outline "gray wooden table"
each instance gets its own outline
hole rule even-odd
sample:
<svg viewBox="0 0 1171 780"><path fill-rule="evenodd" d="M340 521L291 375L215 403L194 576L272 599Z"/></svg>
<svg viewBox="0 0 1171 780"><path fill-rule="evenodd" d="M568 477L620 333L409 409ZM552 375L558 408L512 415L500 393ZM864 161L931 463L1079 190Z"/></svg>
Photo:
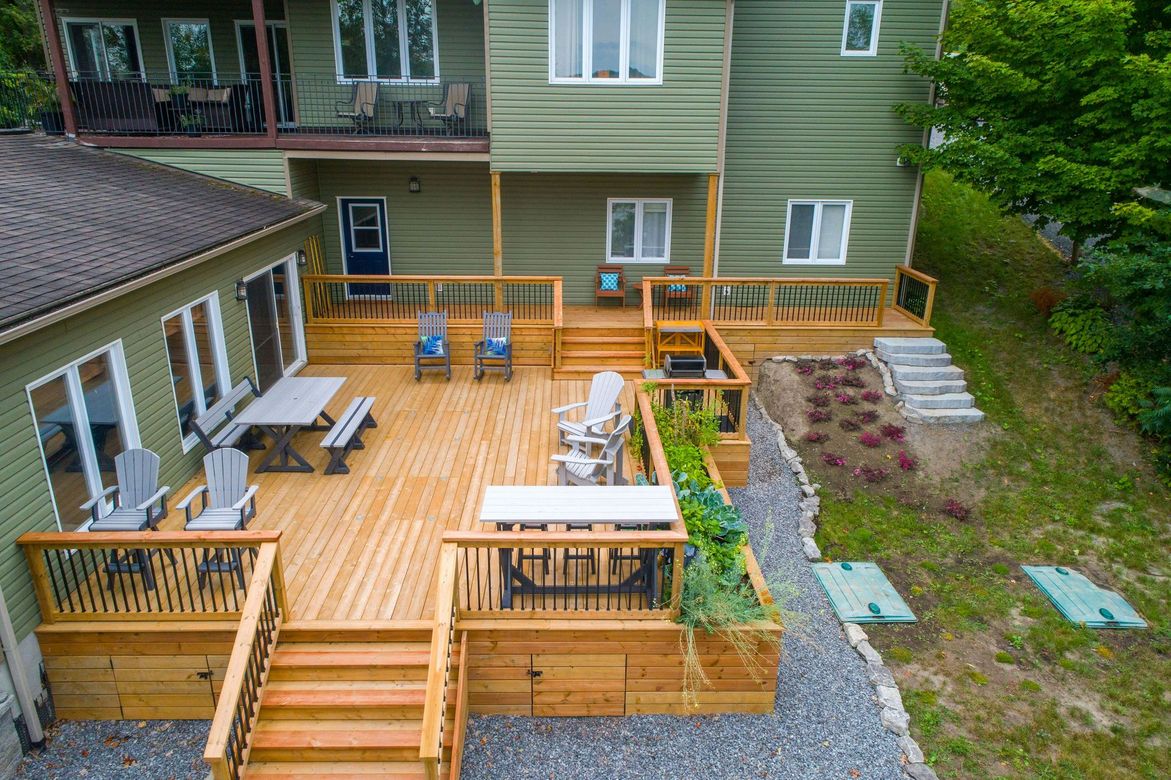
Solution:
<svg viewBox="0 0 1171 780"><path fill-rule="evenodd" d="M273 439L274 445L256 468L256 472L276 471L287 472L313 472L313 467L293 448L292 439L300 430L325 430L335 422L323 411L346 380L339 377L285 377L277 382L260 397L254 400L241 412L233 417L233 423L258 427L265 434Z"/></svg>

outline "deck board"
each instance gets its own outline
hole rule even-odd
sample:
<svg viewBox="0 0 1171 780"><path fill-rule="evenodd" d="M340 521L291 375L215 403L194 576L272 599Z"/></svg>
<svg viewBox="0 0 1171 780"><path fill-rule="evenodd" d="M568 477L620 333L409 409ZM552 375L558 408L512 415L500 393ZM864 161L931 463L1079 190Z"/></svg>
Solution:
<svg viewBox="0 0 1171 780"><path fill-rule="evenodd" d="M321 432L301 432L294 443L316 470L313 474L268 473L251 475L259 487L257 516L250 529L281 529L282 557L293 619L362 621L426 619L432 617L437 557L445 529L474 529L486 485L555 484L556 472L548 457L558 450L553 407L587 398L589 381L553 381L547 368L518 368L511 383L492 373L475 383L470 367L454 367L451 382L431 373L416 384L410 367L361 365L345 366L310 366L302 371L303 376L344 376L347 380L327 411L340 412L356 394L376 396L373 412L379 426L364 435L366 447L349 455L349 475L323 475L328 456L320 446ZM182 513L173 513L161 527L176 530L183 528ZM633 409L633 387L628 383L622 398L623 409ZM202 480L202 473L175 493L182 496ZM264 453L252 453L253 467Z"/></svg>

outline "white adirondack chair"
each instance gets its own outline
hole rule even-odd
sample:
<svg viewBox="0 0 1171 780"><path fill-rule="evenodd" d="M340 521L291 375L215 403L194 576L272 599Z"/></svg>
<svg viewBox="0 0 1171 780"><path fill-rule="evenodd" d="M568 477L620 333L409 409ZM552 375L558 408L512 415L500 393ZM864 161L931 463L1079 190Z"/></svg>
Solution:
<svg viewBox="0 0 1171 780"><path fill-rule="evenodd" d="M632 416L624 415L613 430L604 437L582 436L567 436L568 441L572 448L569 453L552 456L552 460L558 464L558 485L596 485L604 478L607 485L620 485L626 483L622 473L623 464L622 457L626 434L632 423ZM599 446L601 451L593 452Z"/></svg>
<svg viewBox="0 0 1171 780"><path fill-rule="evenodd" d="M223 531L244 530L256 513L255 498L258 485L247 485L248 455L238 450L223 447L208 454L203 459L207 483L196 488L176 506L186 513L185 531ZM234 571L241 588L246 587L240 556L240 548L230 548L226 550L217 549L213 555L206 551L198 568L200 588L204 585L209 574L213 572ZM199 514L193 516L192 504L197 496L202 498Z"/></svg>
<svg viewBox="0 0 1171 780"><path fill-rule="evenodd" d="M82 510L90 512L92 517L90 531L128 531L157 530L157 523L167 515L166 497L170 490L169 486L158 486L160 460L158 455L147 449L131 449L119 453L114 460L117 484L108 488L81 506ZM112 504L112 508L102 516L107 498Z"/></svg>
<svg viewBox="0 0 1171 780"><path fill-rule="evenodd" d="M591 381L590 391L587 401L575 403L552 409L553 413L558 415L558 428L560 441L563 446L569 445L568 436L584 436L603 437L607 435L605 428L606 424L621 415L621 407L618 400L625 383L621 375L611 370L595 374ZM583 410L579 420L569 419L569 413L579 409Z"/></svg>

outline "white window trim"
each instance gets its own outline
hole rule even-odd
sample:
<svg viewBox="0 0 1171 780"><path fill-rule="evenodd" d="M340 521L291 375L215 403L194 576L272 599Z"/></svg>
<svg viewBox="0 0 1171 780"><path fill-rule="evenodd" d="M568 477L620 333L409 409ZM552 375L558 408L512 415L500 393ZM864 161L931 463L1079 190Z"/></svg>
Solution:
<svg viewBox="0 0 1171 780"><path fill-rule="evenodd" d="M360 251L381 252L385 251L385 237L382 222L383 212L378 210L376 205L369 203L363 203L351 201L345 204L349 225L349 236L350 246L357 248L355 229L370 230L371 228L367 226L356 226L353 214L353 208L356 206L369 206L374 205L379 224L373 227L378 232L379 244L376 248L365 248Z"/></svg>
<svg viewBox="0 0 1171 780"><path fill-rule="evenodd" d="M606 263L667 265L671 263L671 241L673 200L668 198L609 198L607 202L606 241ZM666 204L666 215L664 251L664 258L642 258L642 232L644 205L651 204ZM635 203L635 222L634 229L635 247L634 258L611 257L612 243L613 211L615 204L626 204Z"/></svg>
<svg viewBox="0 0 1171 780"><path fill-rule="evenodd" d="M841 56L866 57L872 57L877 55L878 43L881 24L882 0L847 0L843 25L841 48ZM854 5L875 5L875 13L872 25L869 50L850 50L846 48L850 17Z"/></svg>
<svg viewBox="0 0 1171 780"><path fill-rule="evenodd" d="M246 80L249 75L246 71L243 43L243 27L255 27L252 19L236 19L234 23L236 39L237 56L240 68L240 75L242 80ZM267 20L266 25L270 28L287 28L287 20ZM285 67L285 75L292 78L291 63L283 63ZM270 41L270 61L272 58L272 46Z"/></svg>
<svg viewBox="0 0 1171 780"><path fill-rule="evenodd" d="M167 352L169 372L171 357L166 340L166 321L181 315L185 354L193 386L201 390L206 385L197 360L192 361L195 338L192 315L192 311L199 306L207 305L208 329L219 397L223 396L232 386L226 349L226 342L217 290L161 317L160 322L163 328L164 346ZM193 390L194 413L196 417L206 411L206 402L201 391L197 393ZM187 453L199 443L196 435L192 433L181 439L183 452ZM182 437L178 398L173 379L171 383L177 422Z"/></svg>
<svg viewBox="0 0 1171 780"><path fill-rule="evenodd" d="M621 0L621 16L619 50L619 78L596 78L592 76L592 26L593 0L587 0L583 3L582 54L582 77L560 77L556 76L555 0L549 0L548 27L548 71L550 84L595 84L656 86L663 85L666 0L658 0L659 20L657 35L657 78L629 78L628 72L630 43L629 34L630 0Z"/></svg>
<svg viewBox="0 0 1171 780"><path fill-rule="evenodd" d="M78 358L26 385L25 391L33 427L33 433L38 442L46 484L49 490L58 529L63 531L58 507L46 456L38 427L36 410L32 397L33 390L51 381L63 378L67 387L67 401L74 416L76 430L89 430L88 414L84 403L75 408L68 399L82 397L81 382L75 369L82 364L107 352L111 354L111 378L114 384L125 449L140 448L141 444L122 341L118 339ZM103 488L99 484L96 489L90 480L93 473L100 475L97 464L92 462L88 452L79 450L79 456L86 459L83 475L91 498L99 494ZM82 524L78 530L87 530L93 519Z"/></svg>
<svg viewBox="0 0 1171 780"><path fill-rule="evenodd" d="M853 200L790 199L788 202L782 248L783 256L782 263L788 265L846 265L853 204ZM842 237L839 258L817 259L822 215L822 208L826 205L845 205L845 211L842 230ZM795 205L815 205L814 219L811 230L810 258L789 258L788 253L788 241L792 210Z"/></svg>
<svg viewBox="0 0 1171 780"><path fill-rule="evenodd" d="M177 81L178 77L171 41L170 28L171 24L201 24L207 27L209 54L212 71L212 83L218 83L218 77L210 21L206 18L162 18L162 24L164 41L170 76L172 81Z"/></svg>
<svg viewBox="0 0 1171 780"><path fill-rule="evenodd" d="M71 77L78 78L78 71L71 37L68 33L68 24L90 24L94 23L127 26L131 26L134 32L135 44L138 52L139 66L138 78L143 81L147 80L141 45L141 40L136 19L126 18L82 17L61 17L61 23L66 45L66 51ZM103 37L103 57L105 43Z"/></svg>
<svg viewBox="0 0 1171 780"><path fill-rule="evenodd" d="M281 344L282 355L281 359L283 376L294 376L307 364L307 351L304 330L300 277L295 253L267 265L242 278L245 283L265 274L283 264L286 268L286 293L288 300L296 360L288 367L284 367L284 345ZM253 370L252 377L254 381L258 381L259 372L255 360L255 352L252 345L252 325L250 312L245 304L249 340L248 347Z"/></svg>
<svg viewBox="0 0 1171 780"><path fill-rule="evenodd" d="M440 82L439 37L437 3L432 3L432 49L435 66L435 76L427 78L414 78L407 74L397 78L387 77L376 77L377 69L375 52L372 45L373 35L373 19L369 0L363 0L364 39L366 46L367 75L355 77L344 75L344 70L341 45L337 0L331 0L331 33L333 41L337 83L342 84L370 81L394 84L404 83L435 84ZM397 0L400 62L404 71L409 71L410 65L407 38L405 0Z"/></svg>

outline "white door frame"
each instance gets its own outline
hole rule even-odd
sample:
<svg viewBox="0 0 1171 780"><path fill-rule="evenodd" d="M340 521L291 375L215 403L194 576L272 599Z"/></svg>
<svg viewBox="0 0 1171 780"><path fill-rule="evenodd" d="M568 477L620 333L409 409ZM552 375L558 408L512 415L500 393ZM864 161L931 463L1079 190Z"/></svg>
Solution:
<svg viewBox="0 0 1171 780"><path fill-rule="evenodd" d="M393 275L390 242L389 219L389 210L386 196L376 195L360 195L348 194L336 196L337 206L337 222L341 255L342 260L343 274L350 275L346 245L347 235L344 218L343 201L350 200L377 200L382 202L383 233L382 237L387 260L387 276ZM344 289L346 300L363 298L374 299L393 298L393 287L390 295L385 296L377 295L352 295L349 290L350 286L347 282Z"/></svg>
<svg viewBox="0 0 1171 780"><path fill-rule="evenodd" d="M307 353L304 332L300 282L296 259L297 255L293 253L282 259L267 265L242 278L245 283L272 271L276 267L286 264L286 299L289 304L289 315L293 332L294 345L296 352L296 359L289 367L285 367L284 353L285 345L277 339L281 349L281 365L283 377L297 374L307 363ZM252 328L251 315L246 302L245 307L249 331L249 345L253 369L253 376L258 378L258 368L256 364Z"/></svg>

